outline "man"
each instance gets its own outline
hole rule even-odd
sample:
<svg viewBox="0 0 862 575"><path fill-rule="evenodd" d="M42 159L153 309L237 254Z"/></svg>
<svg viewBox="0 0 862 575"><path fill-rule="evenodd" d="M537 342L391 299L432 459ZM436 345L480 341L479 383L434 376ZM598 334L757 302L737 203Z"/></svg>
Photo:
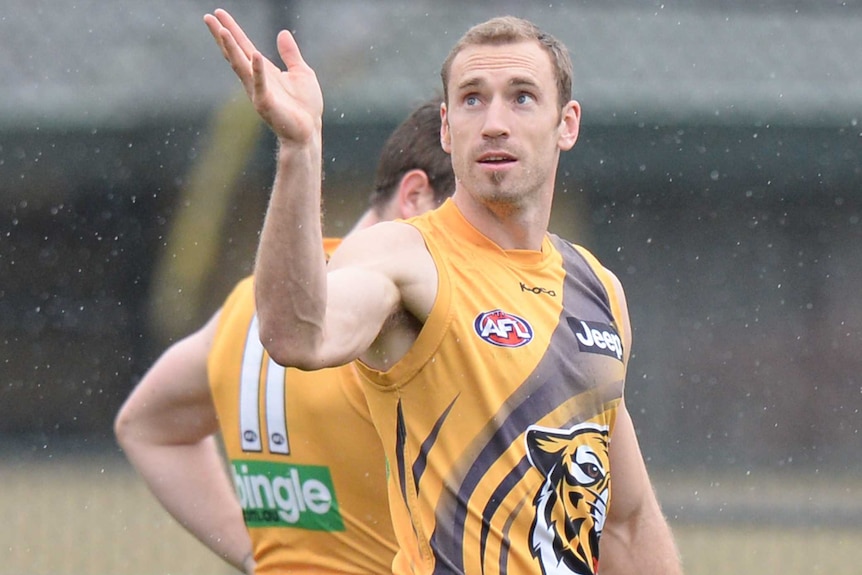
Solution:
<svg viewBox="0 0 862 575"><path fill-rule="evenodd" d="M257 332L252 279L240 281L219 312L198 331L173 345L150 369L121 408L116 421L116 435L125 452L164 507L197 538L232 565L249 573L362 573L373 575L390 572L396 544L388 510L384 458L354 367L348 366L311 373L279 367L265 354ZM450 158L439 146L439 98L419 106L388 138L381 153L370 207L354 228L361 229L383 220L416 215L440 204L455 188ZM213 434L220 431L237 493L232 489ZM336 242L327 241L330 252Z"/></svg>
<svg viewBox="0 0 862 575"><path fill-rule="evenodd" d="M322 96L313 70L305 63L290 32L281 31L276 41L286 72L263 57L229 14L220 9L204 19L259 113L278 137L277 172L256 262L256 290L262 341L277 362L313 370L357 359L374 423L383 441L390 470L390 505L400 548L392 567L397 574L597 573L674 574L681 570L672 536L655 498L622 393L632 336L623 291L617 279L584 250L547 233L559 154L574 147L580 123L580 105L571 99L571 63L565 47L527 21L510 17L496 18L471 28L451 51L442 68L441 145L452 157L457 192L440 208L410 221L378 225L351 236L324 267L319 224Z"/></svg>

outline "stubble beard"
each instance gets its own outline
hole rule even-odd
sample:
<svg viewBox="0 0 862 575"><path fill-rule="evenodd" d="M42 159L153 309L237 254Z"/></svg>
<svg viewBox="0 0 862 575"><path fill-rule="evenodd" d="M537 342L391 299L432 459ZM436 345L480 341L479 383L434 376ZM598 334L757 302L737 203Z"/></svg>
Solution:
<svg viewBox="0 0 862 575"><path fill-rule="evenodd" d="M514 207L520 203L521 199L520 194L509 185L506 184L508 174L501 172L495 172L489 175L489 183L487 186L487 193L483 195L486 203L492 205Z"/></svg>
<svg viewBox="0 0 862 575"><path fill-rule="evenodd" d="M515 178L515 174L504 172L494 172L489 176L485 194L481 194L488 205L496 205L500 207L505 207L513 211L529 205L538 194L538 183L522 176Z"/></svg>

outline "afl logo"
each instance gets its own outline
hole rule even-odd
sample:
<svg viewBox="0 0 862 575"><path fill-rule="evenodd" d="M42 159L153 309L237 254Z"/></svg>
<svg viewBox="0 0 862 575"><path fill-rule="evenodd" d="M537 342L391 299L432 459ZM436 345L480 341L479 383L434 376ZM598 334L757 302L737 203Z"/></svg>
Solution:
<svg viewBox="0 0 862 575"><path fill-rule="evenodd" d="M498 309L479 314L474 321L474 328L476 332L483 340L496 346L513 348L524 346L532 340L533 334L533 329L527 321L519 317Z"/></svg>

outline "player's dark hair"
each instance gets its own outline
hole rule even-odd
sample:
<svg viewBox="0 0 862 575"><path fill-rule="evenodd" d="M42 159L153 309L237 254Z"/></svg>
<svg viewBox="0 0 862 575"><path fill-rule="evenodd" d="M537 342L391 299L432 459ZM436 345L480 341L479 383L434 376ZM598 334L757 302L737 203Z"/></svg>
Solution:
<svg viewBox="0 0 862 575"><path fill-rule="evenodd" d="M370 200L371 206L375 211L380 212L393 196L403 176L410 170L419 169L425 172L434 191L435 199L439 204L454 192L455 180L450 157L442 148L440 138L441 119L440 114L441 97L435 97L425 102L412 112L395 130L386 141L382 150L375 174L374 187Z"/></svg>

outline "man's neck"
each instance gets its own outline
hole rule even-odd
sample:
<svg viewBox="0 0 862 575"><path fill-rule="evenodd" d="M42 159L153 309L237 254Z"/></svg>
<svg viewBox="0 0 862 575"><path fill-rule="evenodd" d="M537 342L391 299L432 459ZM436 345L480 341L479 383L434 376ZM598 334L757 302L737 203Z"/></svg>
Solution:
<svg viewBox="0 0 862 575"><path fill-rule="evenodd" d="M381 221L382 220L373 208L369 208L359 219L350 231L345 235L349 235L355 232L369 227Z"/></svg>
<svg viewBox="0 0 862 575"><path fill-rule="evenodd" d="M539 207L525 207L512 204L499 204L477 201L466 193L456 193L452 199L458 207L465 219L479 231L504 250L513 250L518 249L540 251L549 224L550 210Z"/></svg>

